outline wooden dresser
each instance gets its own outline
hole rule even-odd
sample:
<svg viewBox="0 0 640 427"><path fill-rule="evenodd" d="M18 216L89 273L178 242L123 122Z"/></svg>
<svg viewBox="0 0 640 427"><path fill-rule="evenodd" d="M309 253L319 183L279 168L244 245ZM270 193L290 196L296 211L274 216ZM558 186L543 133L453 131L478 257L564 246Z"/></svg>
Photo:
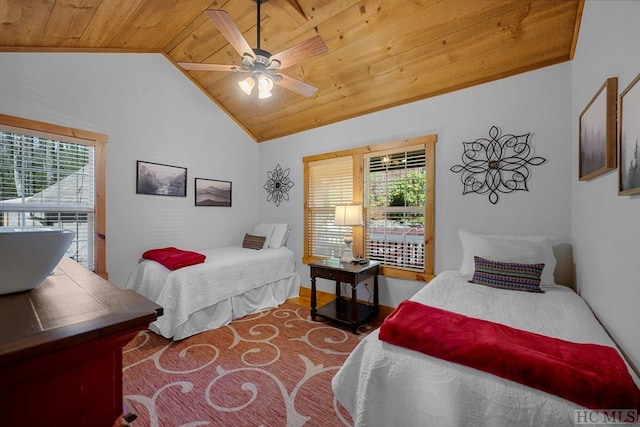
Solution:
<svg viewBox="0 0 640 427"><path fill-rule="evenodd" d="M52 275L31 291L0 296L0 425L54 427L61 426L112 427L116 418L122 414L122 347L163 313L160 306L132 291L118 288L68 258L63 258Z"/></svg>

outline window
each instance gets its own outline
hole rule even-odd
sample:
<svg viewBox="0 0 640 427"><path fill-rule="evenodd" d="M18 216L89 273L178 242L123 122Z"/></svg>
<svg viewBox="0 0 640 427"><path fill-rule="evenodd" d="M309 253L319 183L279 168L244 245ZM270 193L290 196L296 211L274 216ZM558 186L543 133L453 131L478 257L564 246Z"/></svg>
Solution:
<svg viewBox="0 0 640 427"><path fill-rule="evenodd" d="M365 198L367 210L365 242L366 258L379 261L386 265L419 271L423 271L425 264L425 247L424 243L425 221L426 170L424 146L406 150L365 155Z"/></svg>
<svg viewBox="0 0 640 427"><path fill-rule="evenodd" d="M89 269L105 276L104 230L104 146L107 138L103 135L0 115L0 226L23 226L40 225L60 227L74 231L75 237L66 254Z"/></svg>
<svg viewBox="0 0 640 427"><path fill-rule="evenodd" d="M306 157L303 160L305 168L305 236L303 261L308 263L319 259L332 257L339 258L345 236L350 232L351 227L334 226L334 206L341 204L364 204L365 227L353 227L353 250L355 255L381 261L383 275L414 280L429 280L433 275L434 194L435 134L396 142L352 149Z"/></svg>

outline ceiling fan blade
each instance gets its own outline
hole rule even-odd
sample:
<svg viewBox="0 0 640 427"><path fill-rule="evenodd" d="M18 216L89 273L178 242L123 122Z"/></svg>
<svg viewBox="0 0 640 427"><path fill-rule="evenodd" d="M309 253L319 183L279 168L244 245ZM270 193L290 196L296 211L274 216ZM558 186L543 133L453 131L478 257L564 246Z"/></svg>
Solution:
<svg viewBox="0 0 640 427"><path fill-rule="evenodd" d="M317 91L317 87L311 85L307 83L289 76L285 74L276 75L282 78L276 82L274 78L274 83L297 93L306 97L310 97Z"/></svg>
<svg viewBox="0 0 640 427"><path fill-rule="evenodd" d="M272 55L270 59L280 62L279 68L282 69L292 66L310 57L325 53L329 50L320 36L315 36L297 44L279 53Z"/></svg>
<svg viewBox="0 0 640 427"><path fill-rule="evenodd" d="M186 70L211 71L233 71L239 67L235 65L214 64L204 63L199 63L177 62L181 67Z"/></svg>
<svg viewBox="0 0 640 427"><path fill-rule="evenodd" d="M212 20L220 32L229 42L234 49L242 56L246 54L254 57L253 50L247 42L229 14L223 10L217 10L209 9L205 11Z"/></svg>

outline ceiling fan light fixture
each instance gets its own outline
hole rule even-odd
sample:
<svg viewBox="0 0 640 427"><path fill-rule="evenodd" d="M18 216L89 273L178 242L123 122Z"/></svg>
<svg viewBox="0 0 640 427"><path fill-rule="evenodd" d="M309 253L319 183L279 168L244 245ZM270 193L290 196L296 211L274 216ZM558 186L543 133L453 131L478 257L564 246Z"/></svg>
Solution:
<svg viewBox="0 0 640 427"><path fill-rule="evenodd" d="M260 74L257 78L258 90L258 98L263 99L268 98L272 96L271 90L273 89L274 84L272 79L268 76L264 74Z"/></svg>
<svg viewBox="0 0 640 427"><path fill-rule="evenodd" d="M254 79L253 76L249 76L244 79L238 82L238 84L241 89L246 95L251 95L252 91L256 84Z"/></svg>

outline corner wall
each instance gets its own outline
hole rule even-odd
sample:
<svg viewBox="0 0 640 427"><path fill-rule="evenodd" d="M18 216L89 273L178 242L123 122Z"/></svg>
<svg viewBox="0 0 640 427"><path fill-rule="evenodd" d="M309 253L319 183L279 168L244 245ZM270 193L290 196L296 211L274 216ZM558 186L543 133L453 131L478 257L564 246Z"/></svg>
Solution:
<svg viewBox="0 0 640 427"><path fill-rule="evenodd" d="M123 286L143 251L156 247L174 246L192 249L239 245L245 232L258 221L257 146L233 121L160 54L0 53L0 113L107 134L109 139L106 150L106 200L107 272L112 283ZM187 198L136 194L136 160L187 167ZM194 207L194 177L232 181L232 207Z"/></svg>
<svg viewBox="0 0 640 427"><path fill-rule="evenodd" d="M303 239L303 156L372 144L388 142L428 134L437 134L436 157L435 272L459 268L462 258L458 229L464 228L474 232L512 234L555 235L559 242L570 243L571 141L570 65L565 63L391 109L260 144L260 169L262 174L280 164L283 169L290 168L290 176L296 185L290 190L290 200L277 207L267 200L264 191L260 206L261 216L264 220L290 222L293 229L288 245L296 254L303 286L310 287L309 268L301 262ZM467 194L463 196L460 175L450 172L449 167L461 163L462 142L487 137L491 125L499 127L503 133L521 134L531 132L532 154L548 159L543 165L531 167L531 177L528 183L529 191L501 194L498 204L492 206L486 195ZM380 303L391 307L413 295L424 283L382 277L380 281ZM322 281L318 285L321 290L333 292L333 283Z"/></svg>
<svg viewBox="0 0 640 427"><path fill-rule="evenodd" d="M572 232L574 240L578 282L580 293L638 370L640 366L640 335L637 330L640 323L640 232L640 196L617 196L618 169L585 182L578 182L578 161L579 117L583 110L607 78L617 76L619 94L640 72L640 58L638 47L640 36L640 1L599 1L589 0L585 5L575 57L571 65L572 99L572 187Z"/></svg>

